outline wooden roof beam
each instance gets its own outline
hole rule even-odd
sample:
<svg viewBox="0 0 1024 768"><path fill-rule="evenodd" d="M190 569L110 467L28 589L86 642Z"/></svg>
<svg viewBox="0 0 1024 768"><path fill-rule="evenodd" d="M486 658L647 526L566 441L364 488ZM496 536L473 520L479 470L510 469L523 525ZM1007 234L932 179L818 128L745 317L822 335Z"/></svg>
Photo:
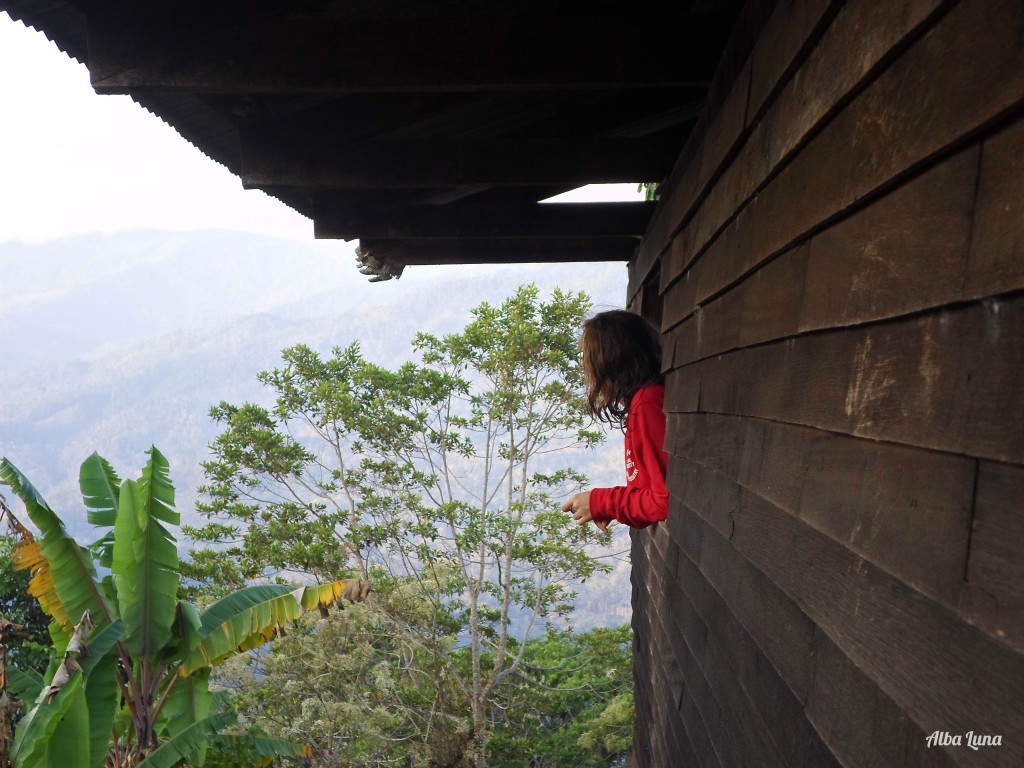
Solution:
<svg viewBox="0 0 1024 768"><path fill-rule="evenodd" d="M638 237L643 235L655 204L651 202L631 202L579 203L541 203L512 206L446 205L322 206L315 201L314 231L317 238L388 240L463 238L559 238Z"/></svg>
<svg viewBox="0 0 1024 768"><path fill-rule="evenodd" d="M177 91L227 93L439 91L484 91L705 86L712 77L728 28L680 15L556 18L529 16L495 19L355 19L261 18L241 28L216 32L204 37L171 34L156 28L147 36L144 18L127 28L104 16L89 19L89 66L93 88L100 93L144 93L148 91Z"/></svg>
<svg viewBox="0 0 1024 768"><path fill-rule="evenodd" d="M244 188L301 187L312 189L389 188L478 185L537 185L578 186L590 183L643 182L659 181L668 174L682 146L678 138L611 139L597 138L556 139L488 139L349 142L300 158L283 157L274 151L246 145L243 137L241 178Z"/></svg>
<svg viewBox="0 0 1024 768"><path fill-rule="evenodd" d="M364 274L380 276L386 279L400 275L405 266L416 265L579 262L600 261L628 261L641 240L635 237L602 238L579 237L572 239L557 238L416 240L361 240L357 249L357 256Z"/></svg>

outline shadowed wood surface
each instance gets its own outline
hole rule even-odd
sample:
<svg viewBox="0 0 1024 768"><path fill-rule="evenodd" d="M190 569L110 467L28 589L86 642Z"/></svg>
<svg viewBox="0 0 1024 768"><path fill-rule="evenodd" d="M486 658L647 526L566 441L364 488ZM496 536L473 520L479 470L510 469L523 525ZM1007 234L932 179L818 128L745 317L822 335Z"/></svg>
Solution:
<svg viewBox="0 0 1024 768"><path fill-rule="evenodd" d="M779 3L730 69L711 85L707 107L679 159L630 270L630 301L663 328L671 508L668 521L633 534L635 627L637 634L637 768L668 765L689 746L688 765L1015 766L1024 762L1024 514L1024 239L1021 177L1024 129L1024 6L1009 0L830 2ZM967 734L999 736L1000 746L967 747ZM928 745L935 732L958 737L960 745Z"/></svg>
<svg viewBox="0 0 1024 768"><path fill-rule="evenodd" d="M245 187L263 190L313 220L318 237L366 240L360 252L377 251L377 258L357 262L372 279L391 279L409 265L578 259L590 249L590 236L642 235L651 209L625 232L598 225L593 233L573 219L526 217L518 228L517 211L552 196L589 183L656 183L668 175L705 103L727 39L740 13L742 0L714 2L530 0L505 5L471 0L397 0L393 2L306 0L141 3L113 0L0 0L0 9L51 36L61 48L87 65L96 92L128 95L175 128L186 139L241 178ZM364 204L492 207L504 210L500 225L489 228L457 223L460 213L440 214L451 226L350 216L352 198ZM635 249L605 245L594 258L628 261ZM533 247L508 247L503 238L534 238ZM381 239L402 241L402 248L380 249ZM457 245L448 251L439 247L441 237Z"/></svg>

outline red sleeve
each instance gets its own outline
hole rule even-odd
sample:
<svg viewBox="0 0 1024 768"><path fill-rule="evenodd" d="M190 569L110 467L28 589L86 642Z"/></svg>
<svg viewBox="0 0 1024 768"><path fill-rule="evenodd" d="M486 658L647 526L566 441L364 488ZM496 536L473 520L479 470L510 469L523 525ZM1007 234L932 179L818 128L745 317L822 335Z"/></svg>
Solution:
<svg viewBox="0 0 1024 768"><path fill-rule="evenodd" d="M641 528L666 519L668 508L668 494L665 484L667 456L663 449L665 437L665 418L660 398L655 402L653 398L635 404L631 410L627 427L626 449L632 453L627 455L627 477L634 468L637 474L623 486L593 489L590 498L591 517L596 521L615 520L632 527ZM630 458L633 463L632 470L628 464Z"/></svg>

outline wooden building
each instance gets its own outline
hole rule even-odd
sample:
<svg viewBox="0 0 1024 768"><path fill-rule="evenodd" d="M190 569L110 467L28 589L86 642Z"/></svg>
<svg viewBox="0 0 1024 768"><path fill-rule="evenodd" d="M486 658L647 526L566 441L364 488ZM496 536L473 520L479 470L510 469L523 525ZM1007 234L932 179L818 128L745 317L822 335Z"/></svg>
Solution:
<svg viewBox="0 0 1024 768"><path fill-rule="evenodd" d="M266 190L314 219L318 237L361 238L362 270L384 279L417 264L496 261L629 260L628 303L660 324L664 333L672 504L668 521L633 534L636 691L635 767L1024 766L1024 147L1024 4L1019 0L808 0L577 2L523 0L508 7L484 0L300 0L146 3L117 0L0 0L0 8L51 36L64 51L88 64L96 91L130 94L252 187ZM536 201L586 182L663 181L655 204L539 206ZM968 737L998 736L1001 744L971 748Z"/></svg>

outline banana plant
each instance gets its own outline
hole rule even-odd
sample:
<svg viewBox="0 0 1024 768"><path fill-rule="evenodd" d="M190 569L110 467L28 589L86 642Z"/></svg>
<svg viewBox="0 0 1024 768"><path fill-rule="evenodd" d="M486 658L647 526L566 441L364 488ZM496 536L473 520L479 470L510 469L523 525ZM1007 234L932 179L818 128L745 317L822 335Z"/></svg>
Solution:
<svg viewBox="0 0 1024 768"><path fill-rule="evenodd" d="M18 542L13 555L16 567L31 570L29 590L49 617L55 652L45 676L12 675L20 699L35 702L17 725L11 756L15 768L105 768L169 768L180 764L202 765L206 750L234 721L234 713L215 704L209 685L211 668L230 657L272 640L307 609L326 610L328 606L367 592L343 581L296 588L286 585L251 585L219 600L200 613L192 604L179 601L179 560L172 528L179 525L167 459L153 446L140 479L122 481L107 461L95 453L81 465L80 483L88 520L101 534L91 546L80 545L34 487L9 460L0 460L0 479L23 501L28 515L41 534L37 537L0 501ZM278 754L303 755L303 747L257 738L248 748Z"/></svg>

